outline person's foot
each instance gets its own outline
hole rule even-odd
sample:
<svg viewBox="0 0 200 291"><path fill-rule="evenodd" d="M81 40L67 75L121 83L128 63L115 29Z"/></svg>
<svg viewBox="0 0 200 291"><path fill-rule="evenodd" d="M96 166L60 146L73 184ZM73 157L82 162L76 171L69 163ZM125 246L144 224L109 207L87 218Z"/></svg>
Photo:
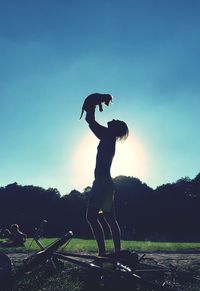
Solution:
<svg viewBox="0 0 200 291"><path fill-rule="evenodd" d="M101 257L110 258L117 258L116 255L116 253L104 253L100 255Z"/></svg>
<svg viewBox="0 0 200 291"><path fill-rule="evenodd" d="M107 254L104 252L99 252L98 255L98 257L103 257Z"/></svg>
<svg viewBox="0 0 200 291"><path fill-rule="evenodd" d="M121 251L113 253L106 253L103 255L101 255L108 258L115 259L125 261L136 260L137 262L138 258L138 254L135 252L127 250L121 250Z"/></svg>

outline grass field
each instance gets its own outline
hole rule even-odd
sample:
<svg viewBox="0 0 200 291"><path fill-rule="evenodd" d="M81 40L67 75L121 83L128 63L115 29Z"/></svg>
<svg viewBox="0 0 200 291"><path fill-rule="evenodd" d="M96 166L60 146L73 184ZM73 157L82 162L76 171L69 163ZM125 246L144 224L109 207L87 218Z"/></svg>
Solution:
<svg viewBox="0 0 200 291"><path fill-rule="evenodd" d="M152 252L156 251L163 252L196 252L200 251L200 243L192 242L188 243L172 242L161 242L139 241L122 241L122 248L125 249L133 250L141 252ZM97 252L97 248L96 243L94 240L85 240L76 238L71 240L65 249L69 251L78 252ZM113 249L113 245L111 240L106 240L106 248L110 253ZM46 246L52 243L55 239L49 239L45 238L41 240L41 241L44 246ZM26 243L26 249L28 249L30 245L32 239L28 239ZM34 242L31 247L33 249L38 249L37 245Z"/></svg>
<svg viewBox="0 0 200 291"><path fill-rule="evenodd" d="M200 252L200 243L194 242L162 242L140 241L122 241L122 249L133 250L139 252L185 252L196 253ZM79 252L97 252L97 248L95 240L86 240L75 238L74 237L64 249L68 251ZM27 239L27 240L24 248L14 248L6 249L6 251L29 251L27 250L36 251L40 249L34 241L32 244L32 238ZM41 242L43 246L47 246L57 239L55 238L41 238ZM106 248L108 252L113 252L113 245L111 240L106 240Z"/></svg>

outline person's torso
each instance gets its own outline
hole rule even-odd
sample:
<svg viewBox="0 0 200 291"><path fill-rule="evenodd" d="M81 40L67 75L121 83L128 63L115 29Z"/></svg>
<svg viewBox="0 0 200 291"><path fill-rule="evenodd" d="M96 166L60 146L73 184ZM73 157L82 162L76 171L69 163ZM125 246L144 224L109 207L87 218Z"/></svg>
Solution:
<svg viewBox="0 0 200 291"><path fill-rule="evenodd" d="M106 136L105 137L101 139L97 149L96 163L95 172L95 178L102 176L106 177L110 177L110 171L112 163L113 158L115 153L115 146L116 142L115 138L111 138Z"/></svg>

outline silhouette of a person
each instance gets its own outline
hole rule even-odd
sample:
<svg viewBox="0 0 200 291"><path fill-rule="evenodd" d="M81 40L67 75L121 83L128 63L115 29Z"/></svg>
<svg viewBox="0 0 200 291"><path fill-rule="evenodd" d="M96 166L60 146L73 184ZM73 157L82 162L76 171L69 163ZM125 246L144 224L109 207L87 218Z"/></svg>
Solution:
<svg viewBox="0 0 200 291"><path fill-rule="evenodd" d="M13 245L19 246L23 246L26 240L26 234L25 234L22 232L21 232L18 224L12 224L11 227L11 232L10 239L13 243Z"/></svg>
<svg viewBox="0 0 200 291"><path fill-rule="evenodd" d="M106 250L105 247L105 240L104 231L99 219L101 214L108 225L111 233L114 245L115 253L120 252L121 248L121 234L120 229L118 223L116 219L114 205L114 190L113 183L110 172L111 167L113 158L115 154L115 149L116 141L124 139L124 140L128 137L129 131L126 123L122 121L118 120L113 120L108 122L106 127L99 124L95 119L95 106L86 112L86 120L91 130L100 141L97 149L96 164L94 175L95 178L93 184L91 191L91 195L88 206L86 214L86 218L91 228L94 237L97 243L99 256L105 255Z"/></svg>
<svg viewBox="0 0 200 291"><path fill-rule="evenodd" d="M8 241L1 243L1 247L13 247L24 246L24 244L26 240L27 236L22 232L20 231L19 226L18 224L12 224L9 231L7 228L4 232L5 237L9 240Z"/></svg>

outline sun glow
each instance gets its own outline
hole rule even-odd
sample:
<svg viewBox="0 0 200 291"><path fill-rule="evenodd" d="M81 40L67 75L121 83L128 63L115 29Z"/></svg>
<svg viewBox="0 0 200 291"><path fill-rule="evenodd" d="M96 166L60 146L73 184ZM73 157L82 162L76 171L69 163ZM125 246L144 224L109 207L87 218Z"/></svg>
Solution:
<svg viewBox="0 0 200 291"><path fill-rule="evenodd" d="M139 139L135 136L130 135L127 139L126 141L120 141L116 143L116 151L111 170L112 177L115 177L119 175L131 176L139 178L142 180L144 179L147 173L147 161L146 152L142 144Z"/></svg>
<svg viewBox="0 0 200 291"><path fill-rule="evenodd" d="M141 142L135 135L133 136L130 135L126 141L120 141L116 143L116 151L111 170L111 174L113 178L119 175L131 176L139 178L143 181L147 174L147 156L144 148ZM94 172L96 157L97 147L99 142L97 138L91 134L86 134L88 135L84 136L81 142L75 150L73 156L73 173L76 178L76 184L79 189L82 190L87 186L91 186L94 178Z"/></svg>

